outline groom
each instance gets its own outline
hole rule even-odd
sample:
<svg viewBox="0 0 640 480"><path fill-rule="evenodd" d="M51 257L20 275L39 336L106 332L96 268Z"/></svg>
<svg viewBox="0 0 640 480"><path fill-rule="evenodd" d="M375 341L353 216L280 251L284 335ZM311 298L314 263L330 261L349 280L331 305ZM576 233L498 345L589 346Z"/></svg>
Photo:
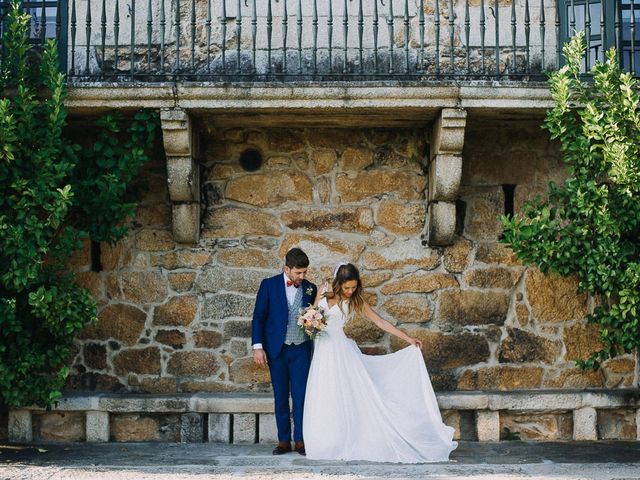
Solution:
<svg viewBox="0 0 640 480"><path fill-rule="evenodd" d="M312 342L297 324L300 309L314 302L317 289L315 285L304 279L310 262L307 256L300 248L293 248L286 253L284 273L262 280L257 296L252 324L253 361L261 367L269 366L275 402L275 413L278 435L278 443L273 452L274 456L291 452L291 424L289 404L289 395L292 399L295 451L306 456L302 431L304 403L307 379L311 362Z"/></svg>

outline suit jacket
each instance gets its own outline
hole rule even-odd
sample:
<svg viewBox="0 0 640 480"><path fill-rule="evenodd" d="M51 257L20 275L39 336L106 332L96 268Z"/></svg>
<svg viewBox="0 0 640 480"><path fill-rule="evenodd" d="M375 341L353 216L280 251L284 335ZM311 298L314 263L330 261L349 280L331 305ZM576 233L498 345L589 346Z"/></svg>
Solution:
<svg viewBox="0 0 640 480"><path fill-rule="evenodd" d="M261 343L268 357L275 357L280 353L285 339L288 320L288 306L283 275L281 274L265 279L261 282L256 299L252 323L252 344ZM316 285L304 279L299 288L303 289L302 307L304 308L313 303L317 290Z"/></svg>

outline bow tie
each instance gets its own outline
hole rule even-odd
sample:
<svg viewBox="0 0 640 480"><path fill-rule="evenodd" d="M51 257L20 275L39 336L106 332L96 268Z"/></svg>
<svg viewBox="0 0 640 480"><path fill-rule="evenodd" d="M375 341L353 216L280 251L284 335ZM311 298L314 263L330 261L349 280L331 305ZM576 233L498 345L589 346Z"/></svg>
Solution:
<svg viewBox="0 0 640 480"><path fill-rule="evenodd" d="M297 288L300 286L291 281L287 280L286 285L287 287L294 286L296 288Z"/></svg>

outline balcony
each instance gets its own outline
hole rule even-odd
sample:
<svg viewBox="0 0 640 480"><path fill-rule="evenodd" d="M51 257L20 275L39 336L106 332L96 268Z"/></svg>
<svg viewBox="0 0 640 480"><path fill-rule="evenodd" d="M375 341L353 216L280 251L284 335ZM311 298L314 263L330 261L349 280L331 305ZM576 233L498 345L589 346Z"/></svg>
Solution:
<svg viewBox="0 0 640 480"><path fill-rule="evenodd" d="M32 16L31 34L35 43L54 36L59 40L62 62L71 82L280 82L367 81L388 80L422 82L453 80L544 80L545 71L559 68L561 45L575 29L585 30L590 54L585 62L586 70L610 46L618 47L623 65L635 74L640 54L640 35L635 26L640 14L631 0L230 0L43 0L22 2ZM5 10L7 2L0 2L0 14Z"/></svg>

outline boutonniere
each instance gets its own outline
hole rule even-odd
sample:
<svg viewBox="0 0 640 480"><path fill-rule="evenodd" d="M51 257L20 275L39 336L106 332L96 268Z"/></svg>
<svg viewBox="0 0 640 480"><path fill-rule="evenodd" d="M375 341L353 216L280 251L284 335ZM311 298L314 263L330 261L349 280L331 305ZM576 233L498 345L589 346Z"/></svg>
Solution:
<svg viewBox="0 0 640 480"><path fill-rule="evenodd" d="M313 292L313 291L312 287L308 287L305 292L305 293L307 296L311 296Z"/></svg>

